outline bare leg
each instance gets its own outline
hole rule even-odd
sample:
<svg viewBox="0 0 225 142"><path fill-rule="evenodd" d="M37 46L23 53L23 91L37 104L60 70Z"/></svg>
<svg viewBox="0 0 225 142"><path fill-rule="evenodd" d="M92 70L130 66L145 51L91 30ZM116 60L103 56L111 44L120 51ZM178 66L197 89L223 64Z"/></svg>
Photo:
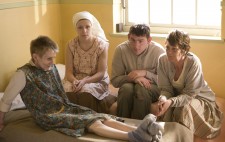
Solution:
<svg viewBox="0 0 225 142"><path fill-rule="evenodd" d="M120 130L127 132L129 132L137 129L137 127L135 126L129 125L125 123L120 122L113 119L109 119L102 122L102 123L106 125L107 126Z"/></svg>
<svg viewBox="0 0 225 142"><path fill-rule="evenodd" d="M149 115L149 117L146 117L143 121L138 127L138 128L134 126L130 126L127 124L122 123L111 119L102 121L99 120L95 121L92 125L88 127L88 131L97 134L97 135L109 138L124 140L137 141L144 141L148 142L152 140L152 136L148 131L149 126L150 122L152 124L155 119L156 119L154 115ZM153 128L149 130L156 130Z"/></svg>
<svg viewBox="0 0 225 142"><path fill-rule="evenodd" d="M109 109L109 114L117 116L117 102L114 102Z"/></svg>
<svg viewBox="0 0 225 142"><path fill-rule="evenodd" d="M95 121L88 129L89 132L92 132L100 136L106 137L109 138L124 140L129 140L128 137L128 132L127 132L113 128L111 128L111 127L104 124L99 120ZM122 125L120 126L119 127L119 128L123 126ZM116 123L115 125L117 125Z"/></svg>

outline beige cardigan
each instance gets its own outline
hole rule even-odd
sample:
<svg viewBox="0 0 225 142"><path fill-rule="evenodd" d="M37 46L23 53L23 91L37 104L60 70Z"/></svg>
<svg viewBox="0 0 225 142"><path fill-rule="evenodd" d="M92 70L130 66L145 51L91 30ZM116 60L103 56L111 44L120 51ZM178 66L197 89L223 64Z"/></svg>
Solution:
<svg viewBox="0 0 225 142"><path fill-rule="evenodd" d="M173 107L177 107L186 105L192 98L199 97L204 98L211 101L215 101L215 94L208 85L203 76L202 67L201 63L199 59L196 55L192 53L188 53L186 60L186 64L183 69L184 84L184 88L180 94L176 94L172 85L175 73L175 69L172 63L168 61L167 55L165 54L161 55L160 60L159 58L158 75L158 85L161 90L161 95L163 95L167 97L167 98L171 98L173 102L171 106Z"/></svg>

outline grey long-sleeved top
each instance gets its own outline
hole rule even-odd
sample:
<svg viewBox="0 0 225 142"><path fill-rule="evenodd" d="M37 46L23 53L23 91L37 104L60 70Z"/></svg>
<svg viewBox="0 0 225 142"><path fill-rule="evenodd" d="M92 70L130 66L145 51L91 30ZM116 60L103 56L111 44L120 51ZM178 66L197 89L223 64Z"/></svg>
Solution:
<svg viewBox="0 0 225 142"><path fill-rule="evenodd" d="M173 63L169 62L166 54L162 54L160 58L159 57L158 76L158 85L161 90L161 95L163 95L172 100L171 108L172 107L178 107L183 106L190 102L193 98L200 97L204 98L211 101L215 101L215 94L208 85L203 76L202 67L201 63L199 59L196 55L192 53L188 53L186 60L186 66L185 64L182 73L183 71L183 80L182 85L183 83L183 88L180 92L176 92L172 82L173 82L175 73L175 69Z"/></svg>
<svg viewBox="0 0 225 142"><path fill-rule="evenodd" d="M163 53L165 53L165 49L161 45L157 43L152 41L143 53L139 55L135 55L129 45L129 41L125 41L116 47L112 63L112 67L111 82L114 87L120 87L125 83L127 83L127 76L131 71L136 70L145 70L147 71L146 78L150 79L155 85L157 82L157 70L158 60L159 56Z"/></svg>

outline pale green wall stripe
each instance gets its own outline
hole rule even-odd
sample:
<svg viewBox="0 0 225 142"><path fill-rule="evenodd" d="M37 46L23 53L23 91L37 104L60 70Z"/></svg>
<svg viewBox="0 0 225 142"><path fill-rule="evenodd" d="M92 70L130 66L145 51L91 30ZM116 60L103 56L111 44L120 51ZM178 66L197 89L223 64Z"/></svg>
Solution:
<svg viewBox="0 0 225 142"><path fill-rule="evenodd" d="M113 4L113 0L60 0L60 3L63 4Z"/></svg>
<svg viewBox="0 0 225 142"><path fill-rule="evenodd" d="M54 4L59 4L59 0L34 0L32 1L19 2L5 3L0 3L0 10L7 9L18 8L23 7L27 7L39 5Z"/></svg>
<svg viewBox="0 0 225 142"><path fill-rule="evenodd" d="M20 2L4 3L0 3L0 10L16 8L25 7L29 7L37 5L54 4L113 4L113 0L35 0L31 1Z"/></svg>

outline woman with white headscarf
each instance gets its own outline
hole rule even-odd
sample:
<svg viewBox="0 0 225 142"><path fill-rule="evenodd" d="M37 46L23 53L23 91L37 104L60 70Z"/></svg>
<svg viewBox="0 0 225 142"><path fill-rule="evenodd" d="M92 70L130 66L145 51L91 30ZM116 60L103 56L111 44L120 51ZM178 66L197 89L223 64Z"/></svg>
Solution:
<svg viewBox="0 0 225 142"><path fill-rule="evenodd" d="M105 34L98 21L93 15L86 11L75 13L72 20L77 33L77 37L69 41L66 51L66 58L65 62L66 66L66 77L64 81L64 88L70 101L76 104L88 107L98 112L105 113L109 113L109 109L111 105L115 102L115 97L112 97L109 93L108 87L109 83L109 77L107 71L107 66L108 50L109 44L107 41Z"/></svg>

